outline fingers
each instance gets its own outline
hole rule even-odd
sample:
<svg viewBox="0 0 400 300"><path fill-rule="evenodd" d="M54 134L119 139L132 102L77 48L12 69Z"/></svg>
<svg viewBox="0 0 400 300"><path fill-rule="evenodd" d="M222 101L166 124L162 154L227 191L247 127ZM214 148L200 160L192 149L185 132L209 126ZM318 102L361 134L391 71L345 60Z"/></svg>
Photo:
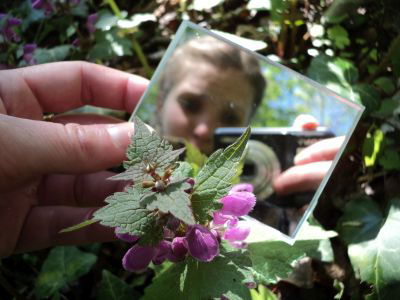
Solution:
<svg viewBox="0 0 400 300"><path fill-rule="evenodd" d="M125 151L130 142L133 131L133 123L114 124L108 125L103 124L99 125L57 124L51 122L35 121L0 115L0 142L1 146L0 153L4 163L0 167L0 190L17 186L22 182L39 175L53 173L73 174L94 172L106 169L121 163L125 157Z"/></svg>
<svg viewBox="0 0 400 300"><path fill-rule="evenodd" d="M20 237L14 253L33 251L57 245L74 245L88 243L112 241L116 239L112 228L105 227L97 223L88 226L79 230L67 233L59 233L60 230L82 222L91 218L92 214L97 208L81 208L61 206L43 206L39 207L33 207L27 217L21 232Z"/></svg>
<svg viewBox="0 0 400 300"><path fill-rule="evenodd" d="M90 174L70 175L50 175L44 177L38 191L39 205L57 205L74 206L87 207L100 206L104 204L104 199L115 192L122 191L128 183L127 181L122 181L108 180L106 179L116 174L112 172L104 171Z"/></svg>
<svg viewBox="0 0 400 300"><path fill-rule="evenodd" d="M312 191L316 190L323 179L327 173L331 165L332 161L326 161L322 162L317 162L311 163L304 165L300 165L292 167L287 170L281 174L279 176L274 182L273 185L275 192L280 195L286 195L297 192L301 192Z"/></svg>
<svg viewBox="0 0 400 300"><path fill-rule="evenodd" d="M90 114L67 114L65 115L57 115L52 118L51 121L57 123L63 124L65 125L69 123L75 123L83 125L100 124L107 124L120 123L124 122L120 119L115 118L111 116L104 115Z"/></svg>
<svg viewBox="0 0 400 300"><path fill-rule="evenodd" d="M43 65L23 68L16 70L10 70L2 71L2 75L0 81L1 98L2 98L8 111L13 111L15 106L19 105L15 100L26 102L26 99L36 99L39 103L42 111L47 112L62 112L88 104L97 106L123 110L131 113L148 84L147 80L141 77L130 74L103 66L84 62L57 62ZM25 103L25 108L33 109L31 104Z"/></svg>
<svg viewBox="0 0 400 300"><path fill-rule="evenodd" d="M312 162L333 160L336 154L339 150L344 141L345 137L341 135L340 137L336 137L322 140L313 144L299 152L294 159L294 163L297 165L302 165L307 164Z"/></svg>

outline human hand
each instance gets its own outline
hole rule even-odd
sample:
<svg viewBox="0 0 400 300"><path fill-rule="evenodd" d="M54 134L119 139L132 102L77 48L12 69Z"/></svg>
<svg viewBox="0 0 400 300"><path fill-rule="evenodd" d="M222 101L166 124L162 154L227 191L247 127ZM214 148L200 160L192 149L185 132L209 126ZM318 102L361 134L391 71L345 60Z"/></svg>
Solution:
<svg viewBox="0 0 400 300"><path fill-rule="evenodd" d="M278 176L274 182L273 185L275 192L280 195L286 195L298 192L304 192L316 190L328 171L336 154L339 150L344 141L344 135L339 137L329 138L317 142L304 149L297 154L294 160L294 166L288 169Z"/></svg>
<svg viewBox="0 0 400 300"><path fill-rule="evenodd" d="M147 80L139 77L98 65L81 62L62 62L12 70L0 71L0 224L2 231L0 238L0 258L15 253L35 250L59 244L76 244L101 241L108 241L114 239L113 231L98 224L92 225L75 232L59 234L60 230L88 219L108 195L124 188L125 182L105 181L112 174L104 170L120 163L125 158L125 150L129 143L133 130L132 124L119 121L110 117L94 115L66 115L53 117L52 122L42 121L44 112L60 113L88 104L131 112L147 86Z"/></svg>

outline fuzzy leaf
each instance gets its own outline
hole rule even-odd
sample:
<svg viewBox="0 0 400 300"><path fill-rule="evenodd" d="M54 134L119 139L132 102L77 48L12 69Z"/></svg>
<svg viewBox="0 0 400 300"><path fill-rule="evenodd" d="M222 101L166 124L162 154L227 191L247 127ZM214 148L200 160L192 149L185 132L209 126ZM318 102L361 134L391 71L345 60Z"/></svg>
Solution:
<svg viewBox="0 0 400 300"><path fill-rule="evenodd" d="M250 270L251 262L245 250L235 250L228 248L221 249L221 255L217 257L212 261L207 263L197 261L191 258L182 263L174 265L154 279L153 283L145 290L145 295L144 299L173 299L177 300L212 299L219 299L222 295L232 300L251 299L249 290L244 283L255 282Z"/></svg>
<svg viewBox="0 0 400 300"><path fill-rule="evenodd" d="M114 275L110 272L106 270L102 270L102 280L99 287L97 297L96 299L101 300L126 300L135 299L139 297L137 292L135 296L135 292L131 286L121 279Z"/></svg>
<svg viewBox="0 0 400 300"><path fill-rule="evenodd" d="M75 247L69 246L60 246L52 249L43 264L35 285L35 294L38 299L47 298L57 293L62 288L69 283L77 279L88 272L97 259L94 254L84 252L79 250Z"/></svg>
<svg viewBox="0 0 400 300"><path fill-rule="evenodd" d="M232 185L232 181L237 173L237 169L239 165L247 143L250 133L250 127L248 127L241 137L234 143L224 150L218 150L211 155L204 166L195 178L194 193L191 200L192 204L193 212L197 221L204 224L210 219L210 213L222 207L218 200L227 194Z"/></svg>
<svg viewBox="0 0 400 300"><path fill-rule="evenodd" d="M95 212L92 219L99 220L101 224L111 227L119 227L122 234L123 233L128 233L139 236L150 235L150 229L154 227L156 220L154 212L150 211L143 206L140 205L140 201L143 190L139 184L134 186L130 187L124 192L118 192L110 196L105 200L108 204ZM158 236L154 236L154 240L158 240Z"/></svg>
<svg viewBox="0 0 400 300"><path fill-rule="evenodd" d="M147 205L147 210L155 210L157 209L165 213L170 213L187 224L191 225L195 224L195 220L193 214L190 204L190 195L183 191L191 186L185 182L176 182L168 185L166 191L154 193L140 202L144 205Z"/></svg>
<svg viewBox="0 0 400 300"><path fill-rule="evenodd" d="M172 145L167 141L162 139L144 123L139 118L135 117L134 119L135 129L135 133L132 138L132 142L127 149L127 156L128 160L124 162L124 166L127 170L120 174L111 177L111 179L120 180L131 180L135 181L150 180L153 178L145 171L149 163L156 168L155 172L161 175L165 169L178 159L179 155L183 153L184 149L173 150Z"/></svg>

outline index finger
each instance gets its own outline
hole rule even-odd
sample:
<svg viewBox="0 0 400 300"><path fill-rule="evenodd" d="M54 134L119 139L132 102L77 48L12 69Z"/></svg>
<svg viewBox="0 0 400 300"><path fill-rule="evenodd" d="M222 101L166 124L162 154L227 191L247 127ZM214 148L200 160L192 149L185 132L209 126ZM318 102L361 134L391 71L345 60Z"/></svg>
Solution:
<svg viewBox="0 0 400 300"><path fill-rule="evenodd" d="M28 87L39 103L44 112L53 112L57 113L62 112L88 104L96 106L122 110L132 112L148 84L148 80L138 76L96 64L85 62L76 61L74 62L59 62L46 64L23 68L17 70L17 79L14 84L20 83L22 88Z"/></svg>

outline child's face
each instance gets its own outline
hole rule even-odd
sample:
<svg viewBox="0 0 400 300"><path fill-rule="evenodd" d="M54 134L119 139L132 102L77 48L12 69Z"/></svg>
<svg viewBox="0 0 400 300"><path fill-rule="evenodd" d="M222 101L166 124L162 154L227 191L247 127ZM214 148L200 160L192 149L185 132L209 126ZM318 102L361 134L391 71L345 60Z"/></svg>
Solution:
<svg viewBox="0 0 400 300"><path fill-rule="evenodd" d="M201 63L197 65L193 63L188 63L184 66L185 71L177 75L176 85L171 89L163 103L161 110L161 119L160 121L164 135L184 138L196 146L204 153L209 154L213 151L213 138L214 130L219 127L225 127L246 126L249 121L252 110L253 102L253 90L249 82L240 71L232 69L221 70L210 64Z"/></svg>

